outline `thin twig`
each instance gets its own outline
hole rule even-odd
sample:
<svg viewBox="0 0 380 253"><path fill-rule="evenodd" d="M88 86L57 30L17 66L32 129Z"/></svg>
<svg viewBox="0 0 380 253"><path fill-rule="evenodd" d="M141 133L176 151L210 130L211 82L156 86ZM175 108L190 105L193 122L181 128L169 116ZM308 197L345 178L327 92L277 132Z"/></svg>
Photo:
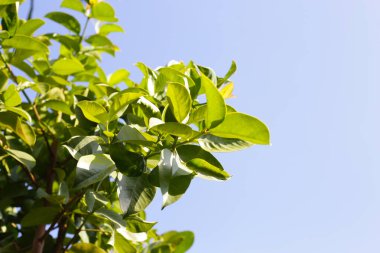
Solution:
<svg viewBox="0 0 380 253"><path fill-rule="evenodd" d="M28 13L27 20L30 20L32 18L34 7L34 0L31 0L30 3L29 12Z"/></svg>

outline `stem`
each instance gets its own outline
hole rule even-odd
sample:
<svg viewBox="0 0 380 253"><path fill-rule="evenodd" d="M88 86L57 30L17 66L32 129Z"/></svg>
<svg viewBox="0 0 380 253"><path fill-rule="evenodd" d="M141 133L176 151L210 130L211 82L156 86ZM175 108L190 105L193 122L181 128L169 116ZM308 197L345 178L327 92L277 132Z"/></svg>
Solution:
<svg viewBox="0 0 380 253"><path fill-rule="evenodd" d="M64 248L64 252L66 252L72 243L74 243L74 242L78 236L80 232L81 232L83 227L86 223L88 218L92 215L93 212L92 212L86 216L83 220L81 224L76 230L74 233L74 235L67 244Z"/></svg>
<svg viewBox="0 0 380 253"><path fill-rule="evenodd" d="M83 30L81 35L80 36L79 44L81 44L84 38L85 33L90 19L91 18L87 16L87 17Z"/></svg>
<svg viewBox="0 0 380 253"><path fill-rule="evenodd" d="M30 3L29 12L28 13L27 20L30 20L32 18L34 7L34 0L31 0Z"/></svg>

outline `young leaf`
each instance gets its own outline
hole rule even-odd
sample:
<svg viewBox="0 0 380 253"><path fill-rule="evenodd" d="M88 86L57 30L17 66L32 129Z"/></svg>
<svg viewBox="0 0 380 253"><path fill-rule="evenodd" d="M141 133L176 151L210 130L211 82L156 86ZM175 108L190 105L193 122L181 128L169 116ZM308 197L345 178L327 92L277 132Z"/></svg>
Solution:
<svg viewBox="0 0 380 253"><path fill-rule="evenodd" d="M80 24L78 20L72 16L66 13L62 12L51 12L47 14L46 13L45 17L65 27L69 30L75 33L75 34L79 34L81 32L81 28Z"/></svg>
<svg viewBox="0 0 380 253"><path fill-rule="evenodd" d="M11 112L7 111L9 112L0 112L0 126L7 128L12 131L21 138L24 142L30 146L34 145L36 138L33 128L26 123L21 120L20 119L15 113Z"/></svg>
<svg viewBox="0 0 380 253"><path fill-rule="evenodd" d="M60 59L55 62L52 66L52 71L59 75L69 75L80 72L84 71L84 67L80 61L74 58L72 59Z"/></svg>
<svg viewBox="0 0 380 253"><path fill-rule="evenodd" d="M108 78L108 84L112 86L113 86L121 82L128 80L129 74L130 73L126 70L124 69L120 69L112 73Z"/></svg>
<svg viewBox="0 0 380 253"><path fill-rule="evenodd" d="M90 101L84 100L86 101L82 101L78 102L77 106L81 109L85 117L89 120L98 123L106 124L108 120L108 114L106 110L103 106L98 103L94 101Z"/></svg>
<svg viewBox="0 0 380 253"><path fill-rule="evenodd" d="M255 144L261 144L266 145L270 143L269 131L265 124L259 120L251 116L241 113L236 112L227 114L223 122L215 128L211 129L210 133L214 135L226 138L235 138L243 140Z"/></svg>
<svg viewBox="0 0 380 253"><path fill-rule="evenodd" d="M77 183L75 187L77 189L83 188L100 181L110 174L110 173L114 171L116 167L114 163L108 155L102 154L95 154L91 155L81 156L77 163L76 174L76 181Z"/></svg>
<svg viewBox="0 0 380 253"><path fill-rule="evenodd" d="M15 35L15 36L9 39L4 40L2 44L3 48L7 48L24 49L32 51L42 52L43 53L47 53L49 50L47 46L43 43L40 41L32 37L24 35L18 34Z"/></svg>
<svg viewBox="0 0 380 253"><path fill-rule="evenodd" d="M207 101L207 110L205 119L206 127L206 128L211 129L217 126L224 120L226 113L226 106L224 100L222 96L211 80L204 75L202 73L201 78L201 82L204 89L205 89Z"/></svg>
<svg viewBox="0 0 380 253"><path fill-rule="evenodd" d="M5 92L3 96L4 96L4 102L5 106L14 107L14 106L18 106L22 101L21 97L18 92L16 86L12 84L8 88Z"/></svg>
<svg viewBox="0 0 380 253"><path fill-rule="evenodd" d="M210 153L204 150L200 147L196 145L184 145L177 147L177 151L180 158L186 165L186 167L193 170L197 173L207 178L211 178L215 179L224 180L228 179L230 177L228 173L224 170L222 166L216 158Z"/></svg>
<svg viewBox="0 0 380 253"><path fill-rule="evenodd" d="M78 11L84 13L85 11L84 7L81 1L82 0L63 0L62 4L61 2L61 7L62 7Z"/></svg>
<svg viewBox="0 0 380 253"><path fill-rule="evenodd" d="M28 20L18 28L16 34L20 34L29 36L31 35L39 28L46 23L43 20L39 19L31 19L29 20Z"/></svg>
<svg viewBox="0 0 380 253"><path fill-rule="evenodd" d="M99 2L93 5L92 10L91 17L100 20L98 21L116 22L119 20L115 17L115 13L113 7L109 4L105 2L101 1L103 2Z"/></svg>
<svg viewBox="0 0 380 253"><path fill-rule="evenodd" d="M235 73L237 68L236 65L235 61L232 61L231 65L228 71L224 77L225 78L218 78L217 82L217 86L218 88L222 86L227 80L228 82L228 78L229 78Z"/></svg>
<svg viewBox="0 0 380 253"><path fill-rule="evenodd" d="M171 109L177 121L181 123L186 123L187 120L191 109L191 98L189 93L185 86L181 84L177 83L170 83L168 84L167 93L167 98Z"/></svg>
<svg viewBox="0 0 380 253"><path fill-rule="evenodd" d="M120 26L116 24L106 24L102 25L99 29L98 33L102 35L108 35L109 33L116 32L124 32L123 28Z"/></svg>

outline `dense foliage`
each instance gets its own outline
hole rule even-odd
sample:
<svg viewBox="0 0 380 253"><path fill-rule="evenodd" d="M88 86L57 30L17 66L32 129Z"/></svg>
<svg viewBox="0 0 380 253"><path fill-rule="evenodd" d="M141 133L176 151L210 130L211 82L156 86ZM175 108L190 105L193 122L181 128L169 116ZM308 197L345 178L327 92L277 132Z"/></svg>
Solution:
<svg viewBox="0 0 380 253"><path fill-rule="evenodd" d="M219 78L212 69L194 63L172 62L165 66L152 69L141 63L136 64L144 76L140 82L131 81L128 70L120 68L107 76L99 64L103 53L115 55L118 47L107 37L111 33L124 31L117 23L114 10L110 4L103 1L91 0L84 3L79 0L64 0L61 6L68 10L47 13L43 19L31 17L32 8L26 20L18 16L19 0L0 0L1 27L0 34L0 218L0 252L108 252L185 252L193 244L193 234L188 231L181 232L171 231L159 236L153 228L155 222L145 221L145 209L156 195L156 188L162 192L163 208L175 202L185 193L194 177L216 180L226 180L230 176L211 152L226 152L239 150L255 144L269 144L269 133L267 127L258 119L237 111L224 101L232 96L233 84L228 79L237 70L234 62L226 75ZM34 35L47 21L67 28L67 34L49 33ZM85 31L89 20L97 20L96 33L88 35ZM78 20L78 14L86 21L82 25Z"/></svg>

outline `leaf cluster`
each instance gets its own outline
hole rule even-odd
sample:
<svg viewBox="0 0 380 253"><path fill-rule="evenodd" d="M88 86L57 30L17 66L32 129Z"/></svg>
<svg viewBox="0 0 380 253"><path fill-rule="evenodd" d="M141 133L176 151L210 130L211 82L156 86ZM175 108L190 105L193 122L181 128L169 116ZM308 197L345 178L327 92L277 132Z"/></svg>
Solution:
<svg viewBox="0 0 380 253"><path fill-rule="evenodd" d="M170 232L160 235L153 229L155 222L146 221L144 211L154 198L158 189L162 192L162 208L179 200L196 177L212 180L227 180L230 176L211 152L227 152L240 150L256 144L264 145L270 142L268 129L259 119L237 111L225 102L232 97L233 84L229 79L236 69L234 61L226 75L218 76L211 68L200 66L193 62L186 63L173 61L166 65L153 69L141 63L136 64L144 77L138 82L131 80L126 69L118 69L107 76L100 65L102 54L114 55L118 48L109 38L109 34L124 31L117 23L114 8L105 1L89 0L85 5L79 0L64 0L61 6L68 10L47 13L44 19L21 19L18 15L19 0L0 1L1 26L0 35L0 190L0 252L36 252L41 247L47 252L107 252L184 252L191 247L195 236L190 232ZM66 28L67 33L37 33L47 21ZM86 35L86 28L91 20L98 22L95 34ZM59 47L58 55L52 52L57 43Z"/></svg>

